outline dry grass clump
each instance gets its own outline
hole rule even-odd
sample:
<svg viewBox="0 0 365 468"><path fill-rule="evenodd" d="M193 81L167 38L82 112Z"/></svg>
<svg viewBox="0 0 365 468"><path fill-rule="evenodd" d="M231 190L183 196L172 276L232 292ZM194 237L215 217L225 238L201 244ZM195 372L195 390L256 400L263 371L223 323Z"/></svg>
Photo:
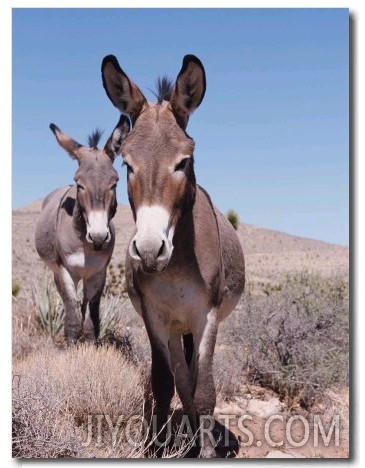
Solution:
<svg viewBox="0 0 365 468"><path fill-rule="evenodd" d="M40 333L39 326L35 318L34 307L31 297L21 297L12 299L12 355L14 359L22 359L30 353L34 352L40 349L53 348L54 344L52 337L44 333Z"/></svg>
<svg viewBox="0 0 365 468"><path fill-rule="evenodd" d="M136 456L135 448L121 437L117 444L112 444L108 421L114 426L118 422L122 434L123 425L132 415L143 415L144 393L144 380L140 369L128 361L121 353L111 346L96 347L89 345L82 345L65 350L38 351L31 354L25 359L13 365L13 456L31 458L87 457L93 456L112 457L125 457ZM88 446L84 446L90 421L97 421L97 414L103 423L99 431L103 442L93 440Z"/></svg>

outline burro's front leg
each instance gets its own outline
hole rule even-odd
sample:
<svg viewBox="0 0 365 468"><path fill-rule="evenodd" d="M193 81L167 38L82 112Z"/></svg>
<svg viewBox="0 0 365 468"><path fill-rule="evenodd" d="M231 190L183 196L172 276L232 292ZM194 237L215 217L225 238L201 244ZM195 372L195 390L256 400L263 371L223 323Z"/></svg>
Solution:
<svg viewBox="0 0 365 468"><path fill-rule="evenodd" d="M54 273L54 277L57 289L63 301L65 310L64 333L67 344L73 344L80 338L81 330L81 318L78 310L77 297L77 282L71 275L66 268L61 265Z"/></svg>
<svg viewBox="0 0 365 468"><path fill-rule="evenodd" d="M165 326L157 320L158 314L152 313L149 317L145 312L144 319L150 342L152 358L151 379L154 402L154 409L150 428L149 445L150 452L155 453L158 457L163 453L165 446L169 443L171 436L171 425L167 424L169 415L170 405L174 392L174 380L171 365L168 343L169 333Z"/></svg>
<svg viewBox="0 0 365 468"><path fill-rule="evenodd" d="M213 375L213 358L218 328L218 316L217 309L213 308L208 313L203 326L198 327L194 335L196 348L195 349L194 364L195 368L193 371L195 378L195 390L193 400L197 413L201 448L199 458L213 458L218 457L215 448L216 443L213 436L213 430L215 422L213 415L216 402L216 394Z"/></svg>
<svg viewBox="0 0 365 468"><path fill-rule="evenodd" d="M83 329L85 340L90 342L94 342L99 338L100 330L100 315L99 317L100 302L106 279L106 273L104 270L84 281L84 295L82 311L83 319Z"/></svg>

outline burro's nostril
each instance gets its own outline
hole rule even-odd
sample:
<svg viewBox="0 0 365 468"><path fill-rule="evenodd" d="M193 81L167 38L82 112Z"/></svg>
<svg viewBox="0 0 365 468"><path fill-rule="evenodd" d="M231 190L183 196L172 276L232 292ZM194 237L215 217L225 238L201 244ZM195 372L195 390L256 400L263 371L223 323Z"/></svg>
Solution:
<svg viewBox="0 0 365 468"><path fill-rule="evenodd" d="M137 247L136 240L133 241L134 250L135 254L140 258L141 258L140 252L139 252Z"/></svg>
<svg viewBox="0 0 365 468"><path fill-rule="evenodd" d="M165 247L165 241L163 240L160 248L157 254L157 258L159 258L164 253Z"/></svg>

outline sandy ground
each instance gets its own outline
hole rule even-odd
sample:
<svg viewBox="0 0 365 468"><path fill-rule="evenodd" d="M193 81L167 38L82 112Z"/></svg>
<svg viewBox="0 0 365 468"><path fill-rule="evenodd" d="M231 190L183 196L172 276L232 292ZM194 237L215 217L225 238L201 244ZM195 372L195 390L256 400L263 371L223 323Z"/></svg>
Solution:
<svg viewBox="0 0 365 468"><path fill-rule="evenodd" d="M242 385L242 391L237 393L229 402L218 402L215 413L216 420L227 426L238 441L238 449L237 458L349 458L349 390L345 388L338 392L326 391L321 402L310 413L300 408L289 408L277 398L275 393L257 386L248 386Z"/></svg>

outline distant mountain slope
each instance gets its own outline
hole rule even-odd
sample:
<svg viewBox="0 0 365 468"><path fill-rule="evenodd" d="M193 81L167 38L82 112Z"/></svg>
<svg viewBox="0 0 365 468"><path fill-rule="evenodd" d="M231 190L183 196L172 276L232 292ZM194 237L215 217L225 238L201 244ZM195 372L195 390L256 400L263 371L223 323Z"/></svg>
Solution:
<svg viewBox="0 0 365 468"><path fill-rule="evenodd" d="M237 232L241 242L246 258L247 280L254 283L277 282L284 275L290 272L306 270L323 275L328 275L336 273L347 277L349 269L349 249L346 247L334 245L319 241L299 237L247 224L241 224ZM37 278L41 278L44 273L44 267L37 254L34 244L34 233L36 224L41 208L42 200L38 200L29 205L14 211L12 216L13 256L13 278L22 285L27 286ZM119 205L114 221L117 233L116 245L112 260L112 264L124 263L125 252L130 238L134 229L134 223L130 208L123 205Z"/></svg>

